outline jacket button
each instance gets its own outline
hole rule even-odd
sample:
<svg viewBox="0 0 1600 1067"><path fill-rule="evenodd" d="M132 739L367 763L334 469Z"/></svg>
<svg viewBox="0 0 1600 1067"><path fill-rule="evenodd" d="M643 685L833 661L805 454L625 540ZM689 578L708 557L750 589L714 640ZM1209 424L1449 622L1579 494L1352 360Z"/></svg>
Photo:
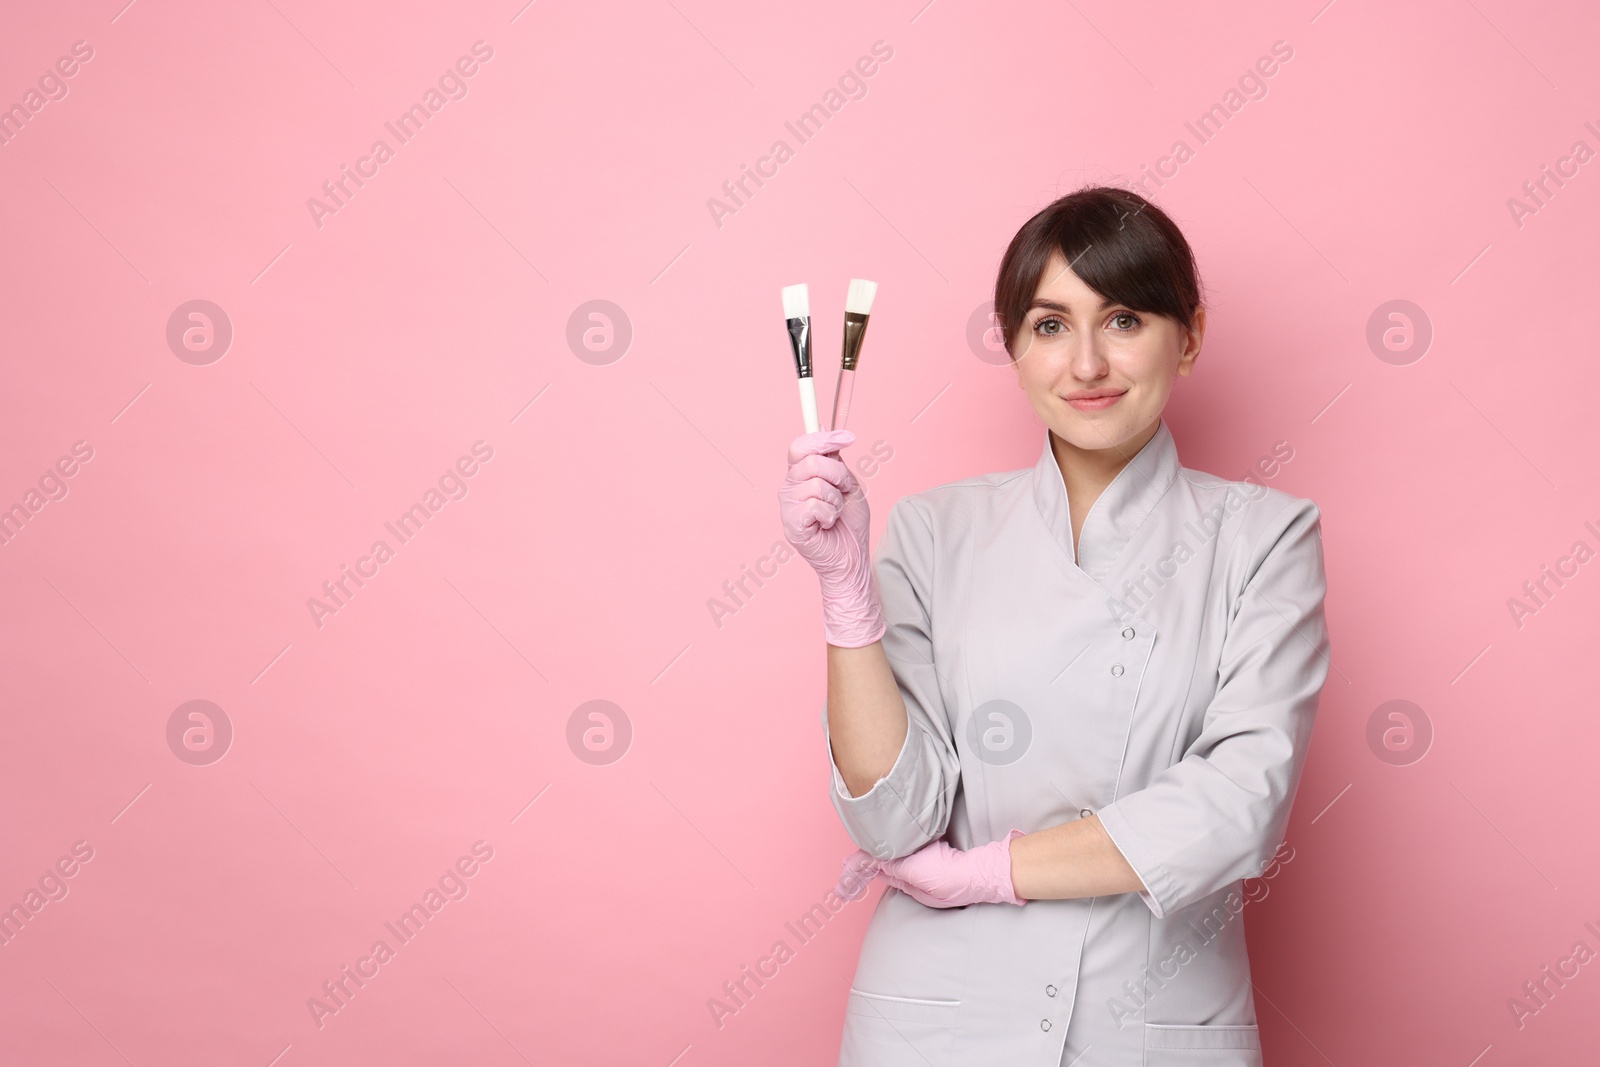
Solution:
<svg viewBox="0 0 1600 1067"><path fill-rule="evenodd" d="M1119 676L1123 674L1124 670L1123 666L1119 663L1117 664L1113 664L1111 668L1111 674L1115 676Z"/></svg>
<svg viewBox="0 0 1600 1067"><path fill-rule="evenodd" d="M1121 630L1121 635L1126 639L1132 639L1135 635L1135 629L1128 627Z"/></svg>
<svg viewBox="0 0 1600 1067"><path fill-rule="evenodd" d="M1057 996L1057 987L1052 984L1045 986L1045 990L1048 996L1053 997Z"/></svg>
<svg viewBox="0 0 1600 1067"><path fill-rule="evenodd" d="M1047 1018L1041 1020L1040 1024L1042 1030L1047 1031L1051 1030L1051 1021Z"/></svg>

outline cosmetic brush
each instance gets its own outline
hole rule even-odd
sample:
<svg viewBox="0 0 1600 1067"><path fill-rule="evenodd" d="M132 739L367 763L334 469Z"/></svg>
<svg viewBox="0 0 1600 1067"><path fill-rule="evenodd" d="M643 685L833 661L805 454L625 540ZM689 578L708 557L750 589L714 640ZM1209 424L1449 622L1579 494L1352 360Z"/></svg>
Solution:
<svg viewBox="0 0 1600 1067"><path fill-rule="evenodd" d="M819 429L815 387L813 375L808 286L803 283L784 287L782 293L784 312L798 376L802 410L806 432L813 433Z"/></svg>
<svg viewBox="0 0 1600 1067"><path fill-rule="evenodd" d="M851 279L847 295L841 368L835 392L830 430L844 430L853 393L854 378L864 336L878 283L862 279Z"/></svg>

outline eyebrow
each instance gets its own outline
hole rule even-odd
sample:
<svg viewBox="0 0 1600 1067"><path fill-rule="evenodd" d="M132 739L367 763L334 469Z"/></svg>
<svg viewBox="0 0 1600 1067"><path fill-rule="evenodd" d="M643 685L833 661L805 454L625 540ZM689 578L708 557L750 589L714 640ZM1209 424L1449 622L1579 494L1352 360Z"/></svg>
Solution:
<svg viewBox="0 0 1600 1067"><path fill-rule="evenodd" d="M1026 310L1031 311L1040 308L1048 310L1063 312L1069 312L1070 308L1065 305L1055 301L1046 299L1035 299ZM1114 306L1117 302L1103 298L1098 309L1102 311Z"/></svg>

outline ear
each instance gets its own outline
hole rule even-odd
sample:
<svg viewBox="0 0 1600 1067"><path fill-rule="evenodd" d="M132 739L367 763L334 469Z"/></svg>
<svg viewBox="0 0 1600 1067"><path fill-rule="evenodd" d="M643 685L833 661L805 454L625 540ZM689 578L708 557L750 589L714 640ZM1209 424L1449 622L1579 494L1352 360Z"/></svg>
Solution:
<svg viewBox="0 0 1600 1067"><path fill-rule="evenodd" d="M1013 345L1020 345L1023 350L1019 353L1008 347L1009 365L1017 377L1017 383L1019 387L1025 387L1022 381L1021 362L1029 353L1032 341L1031 334L1025 333L1013 340Z"/></svg>
<svg viewBox="0 0 1600 1067"><path fill-rule="evenodd" d="M1181 376L1188 376L1192 371L1201 351L1206 327L1206 308L1197 305L1194 314L1194 325L1186 331L1184 348L1180 355L1177 372Z"/></svg>

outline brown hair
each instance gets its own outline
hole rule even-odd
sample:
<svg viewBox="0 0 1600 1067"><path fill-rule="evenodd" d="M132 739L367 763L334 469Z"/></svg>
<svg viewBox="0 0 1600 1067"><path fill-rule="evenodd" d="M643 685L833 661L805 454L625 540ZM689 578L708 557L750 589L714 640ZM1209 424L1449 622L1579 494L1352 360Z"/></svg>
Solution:
<svg viewBox="0 0 1600 1067"><path fill-rule="evenodd" d="M993 305L1007 351L1016 359L1015 342L1051 257L1059 252L1073 271L1085 284L1106 298L1135 310L1167 316L1187 328L1193 326L1194 312L1201 302L1199 280L1191 247L1170 217L1137 193L1117 187L1097 186L1084 188L1057 199L1026 222L1013 237L1001 261L995 285Z"/></svg>

